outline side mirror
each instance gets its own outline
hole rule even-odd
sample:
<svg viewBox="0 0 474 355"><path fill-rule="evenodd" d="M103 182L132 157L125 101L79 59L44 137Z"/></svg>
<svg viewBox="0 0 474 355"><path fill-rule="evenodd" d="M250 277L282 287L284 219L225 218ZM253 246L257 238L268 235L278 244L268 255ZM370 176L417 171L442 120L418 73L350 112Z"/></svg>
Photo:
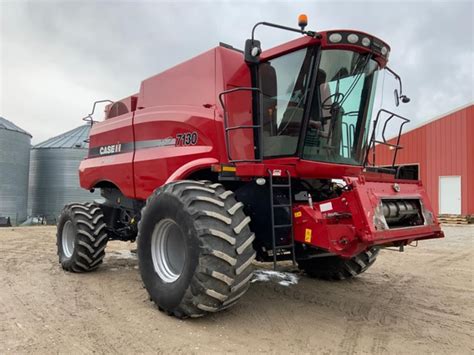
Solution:
<svg viewBox="0 0 474 355"><path fill-rule="evenodd" d="M262 51L260 41L257 40L247 39L245 43L244 58L247 63L255 64L259 64L260 59L259 57Z"/></svg>
<svg viewBox="0 0 474 355"><path fill-rule="evenodd" d="M405 95L402 95L400 96L402 103L408 103L410 102L410 98Z"/></svg>
<svg viewBox="0 0 474 355"><path fill-rule="evenodd" d="M401 103L406 103L410 102L410 98L405 95L403 95L402 86L402 82L400 76L391 69L389 67L385 67L386 70L395 77L399 84L399 92L396 88L394 91L395 105L398 107L401 99Z"/></svg>

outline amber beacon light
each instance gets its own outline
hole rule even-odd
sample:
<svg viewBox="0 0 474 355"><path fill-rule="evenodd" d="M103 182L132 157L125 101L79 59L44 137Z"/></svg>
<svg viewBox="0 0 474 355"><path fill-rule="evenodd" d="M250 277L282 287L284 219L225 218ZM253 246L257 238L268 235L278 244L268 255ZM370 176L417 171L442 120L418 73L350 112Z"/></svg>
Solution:
<svg viewBox="0 0 474 355"><path fill-rule="evenodd" d="M308 19L306 14L300 14L298 18L298 25L301 29L303 31L305 27L306 27L308 23Z"/></svg>

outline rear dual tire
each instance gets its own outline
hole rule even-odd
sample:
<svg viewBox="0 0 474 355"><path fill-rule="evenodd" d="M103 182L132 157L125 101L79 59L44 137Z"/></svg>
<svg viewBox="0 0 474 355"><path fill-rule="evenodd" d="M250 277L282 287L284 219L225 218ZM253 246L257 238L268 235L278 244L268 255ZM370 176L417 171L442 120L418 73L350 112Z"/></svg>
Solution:
<svg viewBox="0 0 474 355"><path fill-rule="evenodd" d="M168 184L156 190L148 199L142 212L137 241L139 266L142 279L151 299L158 305L159 309L179 318L198 317L210 312L216 312L234 305L247 290L253 275L252 263L256 257L252 244L255 237L249 228L250 218L244 215L242 203L236 201L231 191L226 191L222 185L218 183L191 181L180 181Z"/></svg>
<svg viewBox="0 0 474 355"><path fill-rule="evenodd" d="M102 262L105 255L105 250L108 240L107 230L103 214L99 206L92 203L72 203L65 206L60 215L57 226L57 248L59 261L63 269L67 271L81 273L95 270Z"/></svg>

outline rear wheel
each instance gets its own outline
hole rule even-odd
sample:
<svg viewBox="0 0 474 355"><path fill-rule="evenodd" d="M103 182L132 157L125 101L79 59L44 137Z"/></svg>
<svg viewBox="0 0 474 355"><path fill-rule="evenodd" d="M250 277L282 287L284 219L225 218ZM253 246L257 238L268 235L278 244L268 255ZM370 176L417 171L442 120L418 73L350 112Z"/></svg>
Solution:
<svg viewBox="0 0 474 355"><path fill-rule="evenodd" d="M108 236L106 230L106 225L103 220L103 215L99 206L89 203L73 203L65 206L59 218L57 228L57 249L60 263L64 270L75 272L85 272L94 270L101 264L105 254L105 248L108 241Z"/></svg>
<svg viewBox="0 0 474 355"><path fill-rule="evenodd" d="M252 263L255 258L255 253L252 246L254 235L249 228L250 218L244 215L242 203L236 201L231 191L226 191L222 185L217 183L192 181L178 181L165 186L156 190L148 199L142 213L137 241L139 265L142 279L151 299L158 305L159 309L180 318L201 316L209 312L219 311L235 304L247 290L253 274Z"/></svg>
<svg viewBox="0 0 474 355"><path fill-rule="evenodd" d="M303 270L311 277L329 280L341 280L354 277L366 271L375 261L379 251L376 247L361 253L350 259L346 259L336 256L323 257L299 261L298 264L299 268Z"/></svg>

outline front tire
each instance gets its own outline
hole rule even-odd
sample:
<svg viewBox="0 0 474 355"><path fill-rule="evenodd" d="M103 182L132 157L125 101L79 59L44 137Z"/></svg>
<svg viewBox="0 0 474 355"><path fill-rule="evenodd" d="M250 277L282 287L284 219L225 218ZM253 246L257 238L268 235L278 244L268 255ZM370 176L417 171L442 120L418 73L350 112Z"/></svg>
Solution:
<svg viewBox="0 0 474 355"><path fill-rule="evenodd" d="M352 278L366 271L376 260L379 250L376 248L372 248L359 254L352 258L346 259L336 256L323 257L299 261L298 264L299 268L305 271L310 277L328 280L342 280Z"/></svg>
<svg viewBox="0 0 474 355"><path fill-rule="evenodd" d="M168 184L156 190L148 199L142 213L137 241L139 266L143 282L152 300L158 305L159 309L179 318L198 317L210 312L216 312L229 307L236 303L247 290L253 274L252 263L256 256L252 244L255 237L249 228L250 218L244 215L242 203L236 201L231 191L226 191L222 185L217 183L192 181L181 181Z"/></svg>
<svg viewBox="0 0 474 355"><path fill-rule="evenodd" d="M65 206L59 217L57 228L57 250L60 264L64 270L77 273L92 271L96 269L102 262L105 255L105 249L108 239L103 213L98 205L90 203L73 203Z"/></svg>

